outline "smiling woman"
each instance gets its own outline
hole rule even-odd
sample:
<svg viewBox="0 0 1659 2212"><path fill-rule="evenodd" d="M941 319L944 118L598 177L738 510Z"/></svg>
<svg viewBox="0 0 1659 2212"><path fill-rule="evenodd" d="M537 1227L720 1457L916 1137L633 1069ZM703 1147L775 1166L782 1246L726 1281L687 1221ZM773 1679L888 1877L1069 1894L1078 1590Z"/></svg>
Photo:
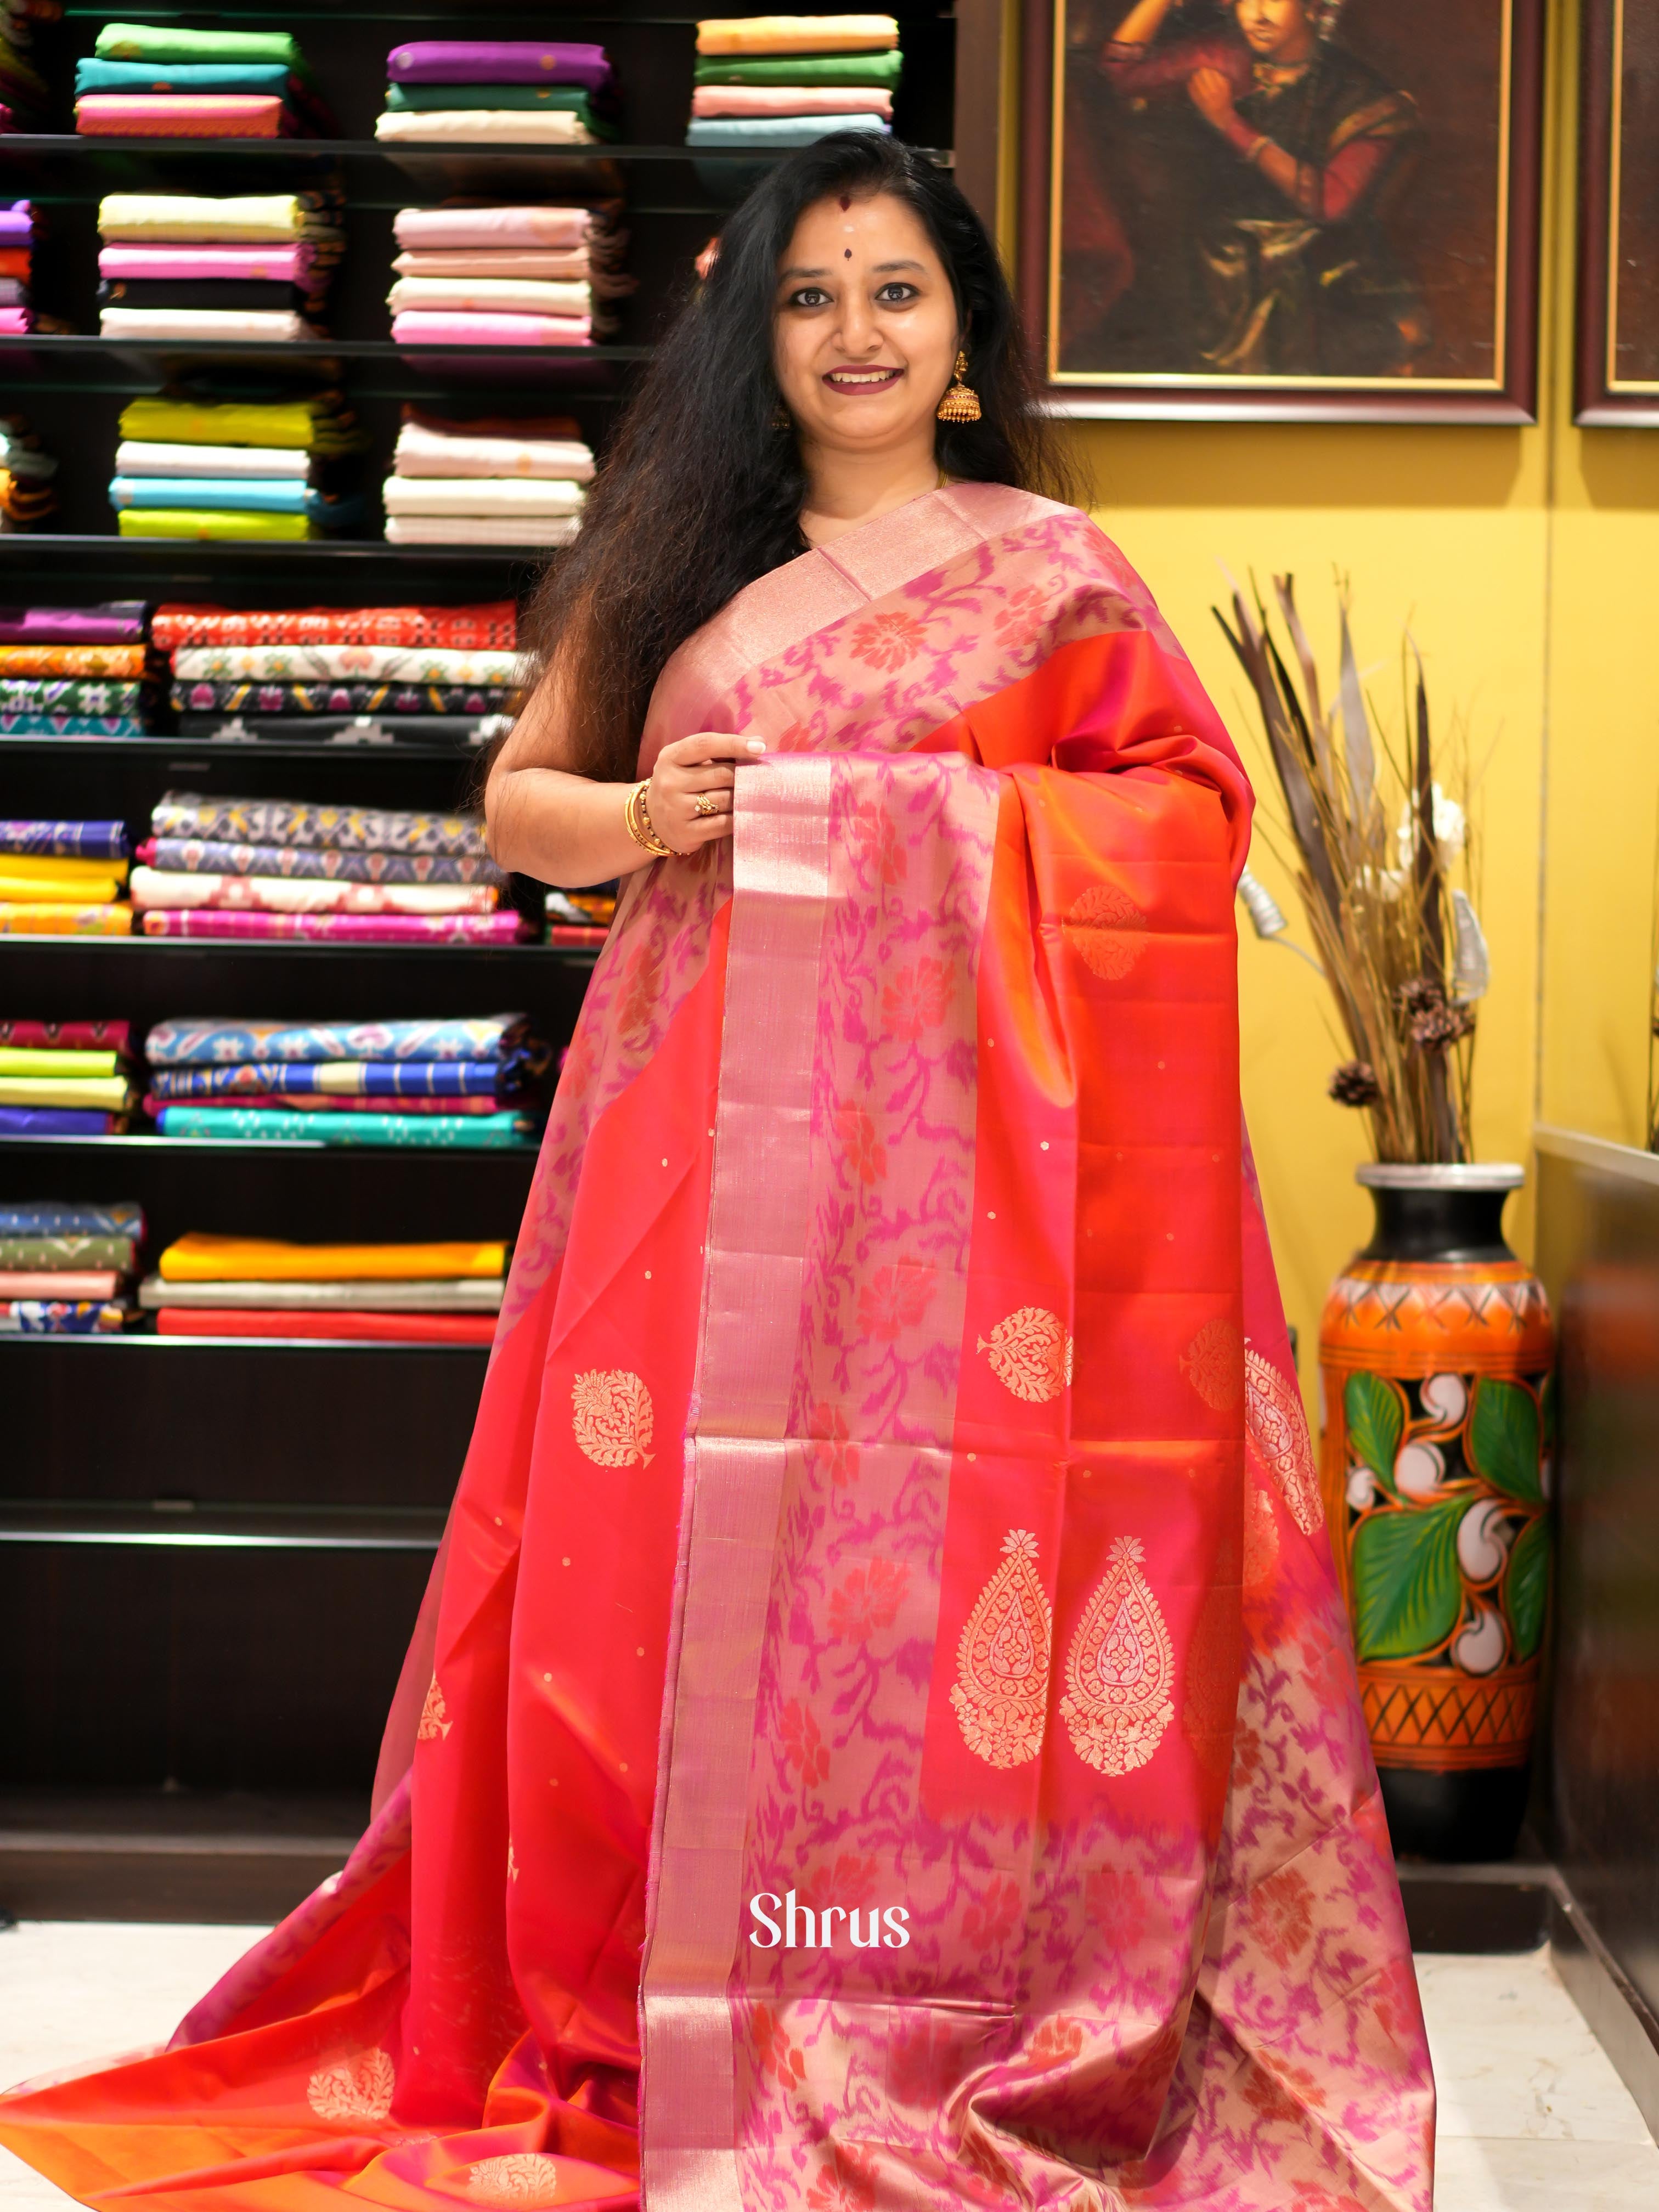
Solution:
<svg viewBox="0 0 1659 2212"><path fill-rule="evenodd" d="M504 1299L472 1446L384 1741L373 1824L348 1864L204 1998L163 2054L0 2100L0 2139L106 2212L318 2212L322 2204L849 2212L1132 2204L1278 2212L1429 2212L1433 2097L1407 1941L1239 1103L1233 899L1252 800L1227 735L1144 585L1085 515L1030 489L1044 465L1007 292L983 229L943 175L868 133L793 157L738 213L596 483L587 527L544 592L542 681L492 771L487 799L496 857L555 882L628 876L563 1070Z"/></svg>

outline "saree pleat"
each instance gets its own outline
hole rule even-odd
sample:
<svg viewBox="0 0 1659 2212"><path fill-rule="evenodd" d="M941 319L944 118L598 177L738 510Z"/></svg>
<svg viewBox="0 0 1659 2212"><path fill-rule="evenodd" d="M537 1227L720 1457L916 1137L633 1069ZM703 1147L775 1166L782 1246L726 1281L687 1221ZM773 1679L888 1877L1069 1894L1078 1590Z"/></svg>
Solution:
<svg viewBox="0 0 1659 2212"><path fill-rule="evenodd" d="M0 2100L0 2139L99 2207L136 2183L165 2208L307 2208L343 2193L381 2206L630 2204L665 2212L874 2212L879 2207L1140 2206L1226 2212L1429 2212L1434 2098L1406 1935L1239 1106L1232 884L1248 841L1249 792L1218 721L1138 579L1082 517L983 485L934 493L753 585L669 664L653 702L640 763L687 730L755 732L770 750L740 772L734 845L631 878L571 1043L507 1283L477 1429L384 1741L372 1827L349 1863L202 2001L166 2054Z"/></svg>

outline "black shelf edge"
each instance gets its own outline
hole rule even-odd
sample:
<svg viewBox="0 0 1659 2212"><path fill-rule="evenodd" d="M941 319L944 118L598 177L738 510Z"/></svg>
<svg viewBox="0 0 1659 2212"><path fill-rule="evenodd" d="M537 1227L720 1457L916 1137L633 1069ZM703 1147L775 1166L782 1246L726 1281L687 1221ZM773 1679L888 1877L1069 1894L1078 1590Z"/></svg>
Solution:
<svg viewBox="0 0 1659 2212"><path fill-rule="evenodd" d="M488 1360L490 1346L397 1339L164 1335L133 1331L103 1334L0 1334L0 1357L9 1347L94 1347L104 1352L183 1352L209 1350L217 1352L246 1352L259 1356L276 1352L333 1355L346 1353L459 1356Z"/></svg>
<svg viewBox="0 0 1659 2212"><path fill-rule="evenodd" d="M50 357L137 356L278 363L296 360L329 365L342 361L364 361L397 366L430 355L457 360L501 356L506 368L527 360L562 368L586 362L632 363L649 358L652 348L643 345L599 344L583 346L490 347L475 342L456 344L422 342L417 346L406 346L389 338L292 340L276 342L129 337L71 332L0 336L0 364L32 351L43 351Z"/></svg>
<svg viewBox="0 0 1659 2212"><path fill-rule="evenodd" d="M507 167L532 160L566 167L616 161L640 163L682 162L744 163L780 156L798 149L793 142L754 143L739 148L602 142L583 145L556 145L537 141L328 139L305 137L258 139L162 138L139 135L64 133L10 133L0 142L0 158L23 161L63 156L82 159L121 155L223 160L227 157L307 162L374 161L401 169L412 162L477 161ZM939 161L949 161L951 149L916 147L914 151ZM696 18L662 20L692 24Z"/></svg>
<svg viewBox="0 0 1659 2212"><path fill-rule="evenodd" d="M0 754L18 757L35 753L54 760L144 760L169 749L214 758L335 761L466 764L477 758L479 747L457 740L424 743L407 738L384 743L344 737L339 738L230 735L212 732L152 732L131 738L58 736L43 733L0 732Z"/></svg>

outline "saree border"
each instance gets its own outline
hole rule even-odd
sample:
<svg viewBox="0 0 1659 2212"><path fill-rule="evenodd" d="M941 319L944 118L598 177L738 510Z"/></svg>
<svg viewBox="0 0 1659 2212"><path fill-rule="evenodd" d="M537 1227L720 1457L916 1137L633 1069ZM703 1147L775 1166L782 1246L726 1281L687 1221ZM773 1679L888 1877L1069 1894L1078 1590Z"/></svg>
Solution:
<svg viewBox="0 0 1659 2212"><path fill-rule="evenodd" d="M830 757L777 755L748 781L734 820L732 903L698 1364L687 1442L686 1504L653 1856L653 1910L641 1972L642 2180L655 2212L742 2212L738 2175L734 2019L728 1988L738 1941L759 1672L786 1470L786 1432L796 1356L808 1236L812 1072L821 944L830 896Z"/></svg>

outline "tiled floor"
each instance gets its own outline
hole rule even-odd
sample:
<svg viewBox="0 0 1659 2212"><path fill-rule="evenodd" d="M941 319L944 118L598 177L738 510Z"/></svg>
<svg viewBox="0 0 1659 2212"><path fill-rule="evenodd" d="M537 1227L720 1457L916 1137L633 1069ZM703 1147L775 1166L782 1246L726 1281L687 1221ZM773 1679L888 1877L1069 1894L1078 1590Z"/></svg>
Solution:
<svg viewBox="0 0 1659 2212"><path fill-rule="evenodd" d="M1542 1954L1522 1958L1423 1957L1418 1966L1440 2091L1438 2212L1630 2212L1659 2205L1659 2151L1632 2100ZM162 2038L257 1931L225 1927L117 1926L75 1923L32 1923L0 1936L0 2083L37 2075ZM63 2212L66 2199L0 2150L0 2212Z"/></svg>

